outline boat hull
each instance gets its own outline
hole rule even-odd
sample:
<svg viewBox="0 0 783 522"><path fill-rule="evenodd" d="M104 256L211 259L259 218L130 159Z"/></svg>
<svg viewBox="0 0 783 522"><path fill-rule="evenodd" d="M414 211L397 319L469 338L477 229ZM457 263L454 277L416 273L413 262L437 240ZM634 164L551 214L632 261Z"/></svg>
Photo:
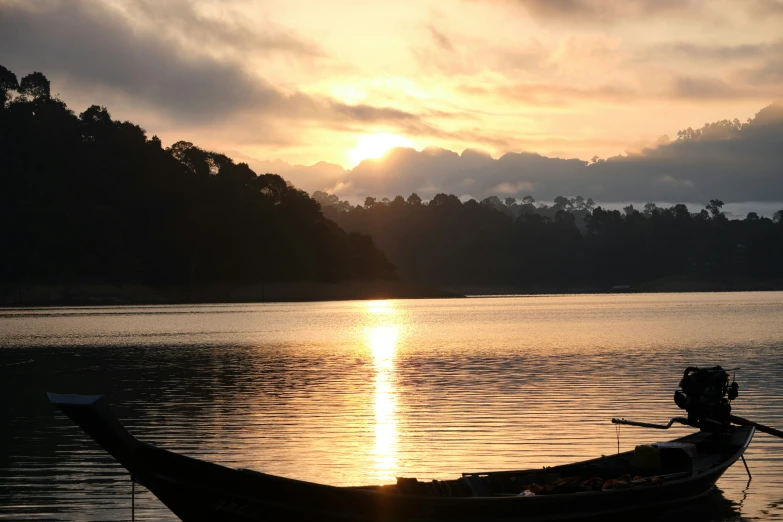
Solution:
<svg viewBox="0 0 783 522"><path fill-rule="evenodd" d="M509 497L461 498L421 497L378 493L368 490L325 486L246 471L199 466L204 462L187 463L171 461L170 456L164 457L156 451L149 454L158 468L154 474L135 474L136 480L145 486L184 521L238 520L257 521L263 520L334 521L457 521L474 522L495 520L514 521L577 520L604 519L662 510L699 498L710 491L724 470L706 474L695 480L665 486L561 495L543 495L535 497ZM202 477L211 476L210 480L189 481L183 477L184 470ZM163 460L172 465L171 472L159 468Z"/></svg>
<svg viewBox="0 0 783 522"><path fill-rule="evenodd" d="M190 522L226 520L249 521L284 520L323 522L342 521L371 522L455 521L472 522L505 521L604 520L642 514L649 515L699 498L710 492L719 478L742 454L749 444L754 432L752 427L736 428L732 435L736 440L730 453L707 469L697 469L686 477L666 481L659 485L600 491L532 496L440 497L409 495L378 489L337 487L290 479L248 470L233 469L182 455L141 442L132 437L112 415L103 398L71 400L68 396L49 395L51 399L128 470L136 482L146 487L183 521Z"/></svg>

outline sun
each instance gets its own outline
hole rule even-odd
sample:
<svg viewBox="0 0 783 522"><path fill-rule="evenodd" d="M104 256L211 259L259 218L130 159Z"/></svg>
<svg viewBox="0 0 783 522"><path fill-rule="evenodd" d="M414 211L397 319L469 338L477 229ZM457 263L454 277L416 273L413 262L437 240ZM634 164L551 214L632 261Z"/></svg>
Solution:
<svg viewBox="0 0 783 522"><path fill-rule="evenodd" d="M350 158L353 166L355 166L365 159L382 157L390 148L401 147L414 148L414 144L408 139L398 135L382 133L362 135L358 140L356 147L350 151Z"/></svg>

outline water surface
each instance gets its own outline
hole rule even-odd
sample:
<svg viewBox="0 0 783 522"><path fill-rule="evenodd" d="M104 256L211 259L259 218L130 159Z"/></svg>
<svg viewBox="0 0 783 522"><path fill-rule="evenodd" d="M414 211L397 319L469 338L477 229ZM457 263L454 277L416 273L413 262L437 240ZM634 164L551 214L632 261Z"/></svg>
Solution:
<svg viewBox="0 0 783 522"><path fill-rule="evenodd" d="M468 471L514 469L554 465L616 452L618 442L611 416L658 422L680 414L671 397L685 366L718 364L739 369L740 397L734 404L735 414L783 428L783 293L557 295L553 296L473 299L231 305L0 309L0 518L19 520L128 520L131 486L127 473L45 400L45 391L105 394L119 416L138 437L166 448L223 464L336 485L388 483L401 476L449 478ZM732 467L718 483L721 490L707 519L773 519L783 517L783 441L759 433L746 456L754 478L750 484L742 464ZM619 432L620 449L684 435L689 429L681 427L662 432L625 427ZM173 520L173 516L147 491L137 486L136 515L137 520Z"/></svg>

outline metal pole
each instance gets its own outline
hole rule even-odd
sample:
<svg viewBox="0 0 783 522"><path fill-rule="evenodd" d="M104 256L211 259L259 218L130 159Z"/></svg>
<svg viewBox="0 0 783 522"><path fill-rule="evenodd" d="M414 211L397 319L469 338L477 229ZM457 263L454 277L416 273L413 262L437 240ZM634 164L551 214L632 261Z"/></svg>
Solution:
<svg viewBox="0 0 783 522"><path fill-rule="evenodd" d="M739 417L730 414L730 419L733 423L744 426L750 426L754 427L759 431L763 432L776 437L783 438L783 431L773 428Z"/></svg>
<svg viewBox="0 0 783 522"><path fill-rule="evenodd" d="M680 417L675 417L670 420L667 424L657 424L634 421L623 419L614 418L610 421L614 424L621 425L627 425L641 427L660 429L668 429L676 422L683 424L692 426L693 424L687 419Z"/></svg>
<svg viewBox="0 0 783 522"><path fill-rule="evenodd" d="M749 484L751 479L752 481L752 476L750 472L744 456L744 453L741 457L743 463L747 473L749 477Z"/></svg>

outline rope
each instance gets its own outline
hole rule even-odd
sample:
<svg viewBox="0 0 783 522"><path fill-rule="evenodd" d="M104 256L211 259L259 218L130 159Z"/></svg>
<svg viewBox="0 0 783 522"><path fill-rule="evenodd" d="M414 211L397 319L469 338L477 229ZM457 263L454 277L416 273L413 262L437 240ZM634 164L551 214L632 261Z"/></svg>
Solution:
<svg viewBox="0 0 783 522"><path fill-rule="evenodd" d="M131 504L132 512L132 522L135 522L135 481L133 476L131 473L130 479L131 477L132 487L132 500Z"/></svg>

